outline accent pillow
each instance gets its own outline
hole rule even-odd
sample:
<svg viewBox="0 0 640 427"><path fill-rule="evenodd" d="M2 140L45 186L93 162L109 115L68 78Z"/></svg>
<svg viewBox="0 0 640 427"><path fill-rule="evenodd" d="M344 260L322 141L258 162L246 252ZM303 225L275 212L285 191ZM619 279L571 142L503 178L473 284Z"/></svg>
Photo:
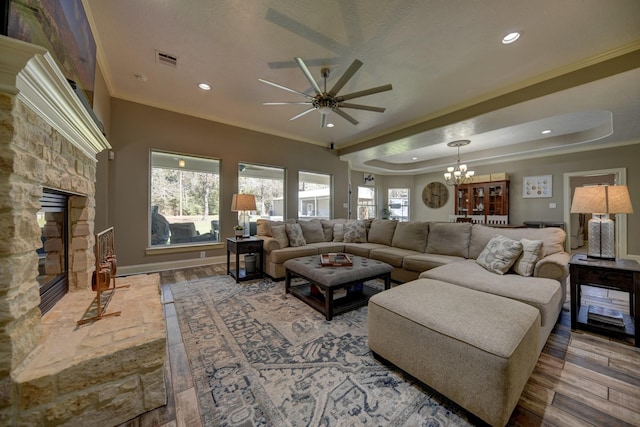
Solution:
<svg viewBox="0 0 640 427"><path fill-rule="evenodd" d="M350 220L345 223L344 228L344 239L343 239L345 243L367 243L367 238L366 229L367 223L363 220Z"/></svg>
<svg viewBox="0 0 640 427"><path fill-rule="evenodd" d="M275 225L271 226L271 232L272 236L279 244L280 248L284 248L289 246L289 240L286 231L285 224L281 225Z"/></svg>
<svg viewBox="0 0 640 427"><path fill-rule="evenodd" d="M522 243L499 235L490 240L476 260L475 262L489 271L502 275L508 271L510 267L514 264L522 252Z"/></svg>
<svg viewBox="0 0 640 427"><path fill-rule="evenodd" d="M540 259L544 257L545 248L542 240L535 240L521 239L520 242L523 247L522 253L513 265L513 270L518 274L522 276L532 276L536 264Z"/></svg>
<svg viewBox="0 0 640 427"><path fill-rule="evenodd" d="M344 240L344 223L335 223L333 227L333 241L336 242L343 242Z"/></svg>
<svg viewBox="0 0 640 427"><path fill-rule="evenodd" d="M302 220L297 222L300 226L306 243L316 243L324 241L324 234L323 230L322 225L319 219L313 219L309 220Z"/></svg>
<svg viewBox="0 0 640 427"><path fill-rule="evenodd" d="M286 223L285 226L286 233L289 241L289 246L294 247L305 246L306 244L300 225L297 223L289 224L291 223Z"/></svg>

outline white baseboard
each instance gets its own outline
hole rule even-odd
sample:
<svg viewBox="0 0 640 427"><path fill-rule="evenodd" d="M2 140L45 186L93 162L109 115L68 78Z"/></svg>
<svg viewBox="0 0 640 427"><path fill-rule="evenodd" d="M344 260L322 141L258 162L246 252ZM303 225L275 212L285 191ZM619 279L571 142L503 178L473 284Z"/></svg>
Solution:
<svg viewBox="0 0 640 427"><path fill-rule="evenodd" d="M126 276L136 274L145 274L169 270L217 264L222 264L226 263L226 258L225 254L220 256L183 260L135 265L129 266L118 266L118 276Z"/></svg>

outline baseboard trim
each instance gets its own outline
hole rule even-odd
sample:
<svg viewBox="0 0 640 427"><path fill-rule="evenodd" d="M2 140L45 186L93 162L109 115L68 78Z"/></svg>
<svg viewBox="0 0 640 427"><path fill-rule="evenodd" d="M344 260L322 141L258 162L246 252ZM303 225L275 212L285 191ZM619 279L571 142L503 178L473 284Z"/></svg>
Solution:
<svg viewBox="0 0 640 427"><path fill-rule="evenodd" d="M118 276L125 276L137 274L146 274L169 270L193 267L197 267L215 264L223 264L226 262L226 258L225 254L220 256L183 260L164 262L143 264L128 266L118 266Z"/></svg>

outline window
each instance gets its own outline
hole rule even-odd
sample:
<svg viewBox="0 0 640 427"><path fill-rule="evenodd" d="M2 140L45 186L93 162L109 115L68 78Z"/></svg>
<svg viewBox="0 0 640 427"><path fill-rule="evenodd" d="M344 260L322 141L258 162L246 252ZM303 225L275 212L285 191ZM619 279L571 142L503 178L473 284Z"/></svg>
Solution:
<svg viewBox="0 0 640 427"><path fill-rule="evenodd" d="M298 183L299 188L298 197L298 218L317 218L330 219L332 214L331 205L332 196L331 193L331 175L306 172L299 172Z"/></svg>
<svg viewBox="0 0 640 427"><path fill-rule="evenodd" d="M376 217L376 208L375 187L358 186L357 213L357 219L361 220L366 219L372 219Z"/></svg>
<svg viewBox="0 0 640 427"><path fill-rule="evenodd" d="M388 204L389 218L401 221L409 221L409 188L388 188Z"/></svg>
<svg viewBox="0 0 640 427"><path fill-rule="evenodd" d="M220 237L219 226L220 164L219 160L177 154L151 151L151 213L150 242L152 246L207 243L219 241Z"/></svg>
<svg viewBox="0 0 640 427"><path fill-rule="evenodd" d="M258 218L266 218L274 220L283 220L285 209L284 202L285 180L285 169L245 163L239 163L239 180L238 184L239 192L245 194L254 194L256 202L256 217L249 219L252 223Z"/></svg>

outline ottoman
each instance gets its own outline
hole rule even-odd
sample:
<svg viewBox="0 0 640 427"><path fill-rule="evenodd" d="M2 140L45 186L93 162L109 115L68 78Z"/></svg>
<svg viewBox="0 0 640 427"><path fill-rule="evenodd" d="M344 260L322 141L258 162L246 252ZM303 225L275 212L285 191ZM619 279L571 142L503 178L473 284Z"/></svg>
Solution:
<svg viewBox="0 0 640 427"><path fill-rule="evenodd" d="M376 354L392 363L463 407L491 425L505 426L538 359L538 342L541 320L537 309L521 302L431 279L418 279L370 297L368 306L369 347Z"/></svg>

